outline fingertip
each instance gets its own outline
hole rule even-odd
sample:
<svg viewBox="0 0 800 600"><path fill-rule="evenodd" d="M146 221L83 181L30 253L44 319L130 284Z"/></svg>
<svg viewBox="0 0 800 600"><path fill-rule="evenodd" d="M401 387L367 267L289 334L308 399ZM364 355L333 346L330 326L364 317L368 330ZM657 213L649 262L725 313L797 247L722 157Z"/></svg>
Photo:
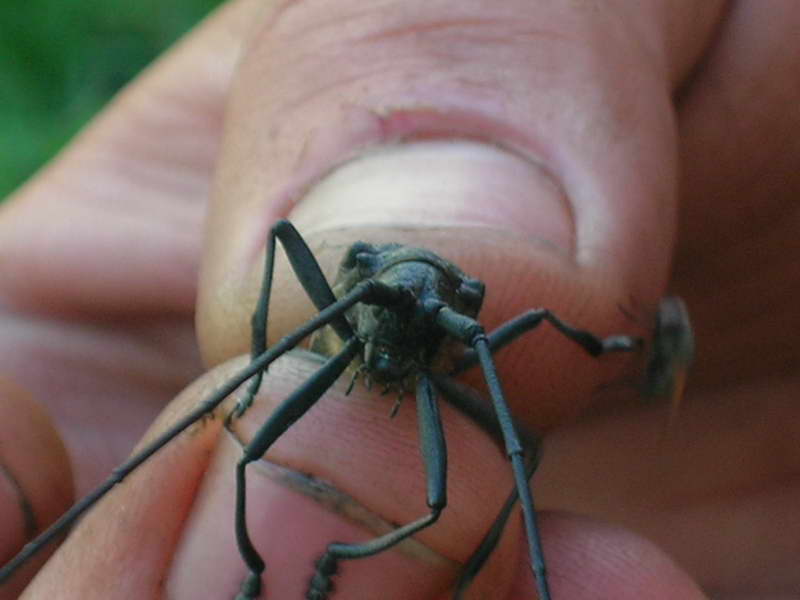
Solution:
<svg viewBox="0 0 800 600"><path fill-rule="evenodd" d="M66 600L100 596L110 599L137 598L146 599L162 597L163 583L216 439L222 422L212 413L184 430L110 488L84 515L27 590L31 597L56 597ZM134 451L132 456L151 451L148 445L194 408L222 383L220 372L211 372L187 387L162 413ZM108 477L110 482L120 472L119 468Z"/></svg>
<svg viewBox="0 0 800 600"><path fill-rule="evenodd" d="M548 512L541 515L541 522L550 587L553 598L568 598L572 600L611 598L618 600L672 600L676 598L683 600L705 600L705 596L697 584L672 559L648 540L626 529L578 515ZM521 553L517 572L509 599L533 597L536 584L525 553Z"/></svg>
<svg viewBox="0 0 800 600"><path fill-rule="evenodd" d="M22 388L8 379L0 378L0 563L5 564L36 534L42 531L62 513L71 503L74 493L70 461L65 447L46 411ZM20 569L0 591L0 598L16 598L49 553L45 551Z"/></svg>

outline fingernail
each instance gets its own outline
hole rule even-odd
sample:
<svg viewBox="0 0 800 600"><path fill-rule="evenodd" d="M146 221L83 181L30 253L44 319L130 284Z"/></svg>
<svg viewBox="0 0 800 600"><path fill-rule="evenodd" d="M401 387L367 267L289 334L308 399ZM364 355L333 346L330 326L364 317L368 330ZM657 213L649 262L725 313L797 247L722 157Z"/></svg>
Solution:
<svg viewBox="0 0 800 600"><path fill-rule="evenodd" d="M559 184L542 165L511 150L487 143L463 139L439 139L412 142L376 148L340 166L312 187L288 217L306 233L324 230L369 226L418 227L477 227L517 234L546 245L562 253L571 253L574 245L573 223L568 201Z"/></svg>

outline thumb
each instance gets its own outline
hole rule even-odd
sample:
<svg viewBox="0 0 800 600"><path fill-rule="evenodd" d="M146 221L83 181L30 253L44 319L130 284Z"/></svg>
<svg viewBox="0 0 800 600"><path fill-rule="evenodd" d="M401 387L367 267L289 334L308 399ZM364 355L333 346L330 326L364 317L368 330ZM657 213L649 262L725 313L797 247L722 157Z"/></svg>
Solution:
<svg viewBox="0 0 800 600"><path fill-rule="evenodd" d="M574 325L600 333L639 333L623 313L648 314L666 285L675 221L675 143L670 92L692 59L674 49L698 47L683 41L707 35L692 12L665 14L648 5L602 17L578 3L531 4L521 0L501 3L389 2L365 10L360 3L338 3L336 19L314 2L290 4L267 14L241 67L231 98L210 211L197 317L201 347L210 365L250 350L250 321L263 275L264 244L271 225L286 216L299 228L330 279L348 246L355 241L404 243L431 249L487 284L482 321L489 329L531 307L549 307ZM407 460L414 423L381 423L382 438L363 402L337 402L325 397L326 419L306 418L266 456L301 473L318 474L394 524L423 516L424 478L419 462L395 470L393 461ZM555 332L544 328L497 357L512 411L532 426L550 427L573 419L592 402L592 390L618 375L627 357L594 362ZM474 481L465 466L451 472L450 486L468 485L452 493L449 508L426 542L442 558L460 563L467 559L511 481L492 486L494 453L477 453ZM278 259L268 327L272 343L308 319L314 310L283 259ZM266 557L280 556L285 546L269 536L274 523L285 525L288 514L267 501L250 503L256 545ZM301 522L316 556L332 528L312 515ZM447 433L452 456L463 455L479 436L464 426ZM400 568L384 572L398 574L380 588L406 592L413 582ZM424 596L452 583L452 568L432 578ZM522 551L514 542L515 519L498 557ZM344 426L346 414L370 422L363 428ZM264 395L296 388L270 384ZM347 572L370 578L366 565ZM255 411L275 407L257 398ZM379 405L370 411L385 414L390 409ZM240 432L245 443L255 429Z"/></svg>
<svg viewBox="0 0 800 600"><path fill-rule="evenodd" d="M249 323L262 276L263 250L267 232L276 219L287 216L303 232L327 274L332 274L346 247L355 240L408 243L433 249L488 285L482 320L489 328L531 307L547 306L577 325L604 333L632 328L619 306L644 318L654 306L666 283L675 221L675 156L670 71L652 68L653 55L641 53L636 35L620 38L612 22L585 15L573 5L541 11L522 2L467 6L445 2L411 11L406 3L389 4L385 10L366 12L340 4L340 16L329 23L312 1L266 17L244 61L232 94L212 202L199 301L198 328L205 357L212 365L249 349ZM575 417L591 399L591 391L612 374L589 363L581 352L552 333L544 331L521 342L500 361L510 397L520 399L514 411L532 423L547 427ZM313 308L284 266L278 265L270 331L273 340L308 318ZM630 30L668 38L674 19L640 10L615 16L630 21ZM527 403L531 382L546 393ZM657 56L659 64L681 63L682 57Z"/></svg>

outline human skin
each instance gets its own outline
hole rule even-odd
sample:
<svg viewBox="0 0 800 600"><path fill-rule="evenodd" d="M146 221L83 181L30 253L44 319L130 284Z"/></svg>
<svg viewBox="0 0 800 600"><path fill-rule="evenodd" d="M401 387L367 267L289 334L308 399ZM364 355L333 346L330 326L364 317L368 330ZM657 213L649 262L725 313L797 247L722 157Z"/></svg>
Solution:
<svg viewBox="0 0 800 600"><path fill-rule="evenodd" d="M350 241L366 239L406 242L434 249L488 284L482 320L489 328L531 306L546 306L593 332L644 334L666 286L688 299L699 342L689 393L674 427L665 433L666 409L636 406L627 383L642 366L635 356L590 359L552 331L536 331L498 359L512 408L529 426L548 429L544 460L534 482L554 598L791 598L800 590L798 379L797 222L800 152L800 15L794 2L452 2L337 3L335 17L311 0L263 6L250 0L227 5L131 85L72 145L0 208L0 392L14 417L0 418L0 439L39 450L21 452L1 443L0 459L16 476L43 522L67 508L72 484L80 496L125 456L157 412L193 379L156 422L148 436L193 406L247 361L249 320L261 274L264 236L275 217L292 218L329 270ZM51 559L23 597L91 598L232 597L245 568L232 545L232 475L239 445L216 418L180 438L99 505ZM358 387L346 400L339 385L268 455L272 462L323 478L384 519L403 523L424 513L424 476L416 454L414 411L406 404L393 422L385 418L393 402ZM346 565L338 581L342 597L375 597L364 590L379 589L402 598L447 598L459 562L467 559L511 485L508 468L496 445L447 407L450 510L420 539L435 555L420 560L397 553ZM269 561L265 581L272 598L298 597L325 542L364 538L364 530L289 490L254 465L248 502L255 543ZM517 520L475 586L476 597L527 598L536 596ZM244 440L316 364L294 354L275 366L253 408L233 429ZM273 341L311 314L280 264L269 335ZM1 557L10 557L25 540L12 486L0 486ZM34 566L0 592L2 598L16 598ZM59 436L72 456L73 480ZM47 406L56 430L36 403Z"/></svg>

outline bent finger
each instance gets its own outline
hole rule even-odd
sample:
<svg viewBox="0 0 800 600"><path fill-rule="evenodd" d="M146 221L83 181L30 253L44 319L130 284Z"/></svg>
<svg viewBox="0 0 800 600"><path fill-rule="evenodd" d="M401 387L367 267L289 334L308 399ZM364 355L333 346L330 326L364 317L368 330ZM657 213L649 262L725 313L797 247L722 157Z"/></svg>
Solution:
<svg viewBox="0 0 800 600"><path fill-rule="evenodd" d="M73 496L73 483L69 460L63 444L45 411L24 391L9 380L0 377L0 489L0 564L5 564L35 535L44 529L67 507ZM3 600L16 598L46 556L42 554L0 587L0 596Z"/></svg>

